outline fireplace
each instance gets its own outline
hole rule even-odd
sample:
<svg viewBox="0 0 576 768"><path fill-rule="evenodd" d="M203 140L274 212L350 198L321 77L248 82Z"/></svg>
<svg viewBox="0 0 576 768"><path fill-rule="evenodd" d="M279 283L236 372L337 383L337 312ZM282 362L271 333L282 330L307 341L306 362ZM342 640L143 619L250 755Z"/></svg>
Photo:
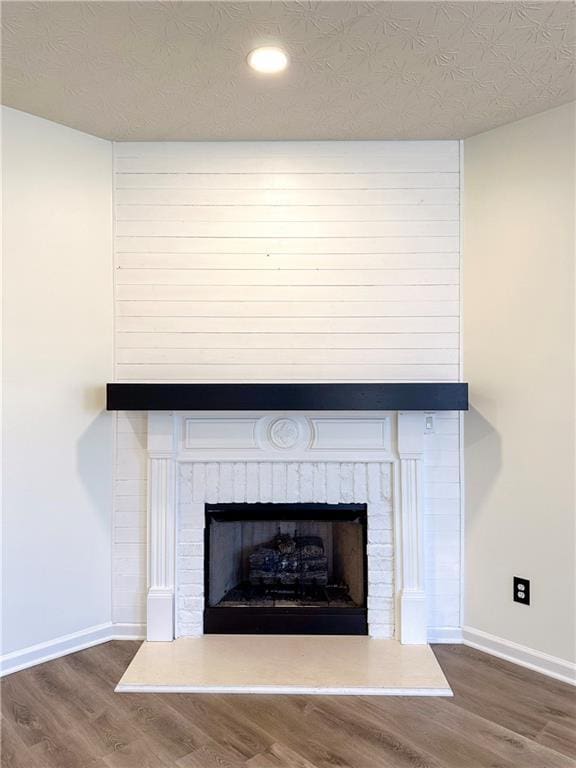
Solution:
<svg viewBox="0 0 576 768"><path fill-rule="evenodd" d="M337 504L299 503L289 504L206 504L205 543L204 633L275 634L368 634L367 609L367 504Z"/></svg>
<svg viewBox="0 0 576 768"><path fill-rule="evenodd" d="M424 438L432 418L421 412L254 412L149 412L148 423L148 554L147 638L162 641L211 633L318 633L367 634L374 638L396 637L403 643L425 643L427 638L423 519ZM303 553L316 559L317 580L293 560L280 568L276 565L285 545L288 554ZM361 555L347 560L334 555L345 540L351 553L362 539ZM239 539L223 553L212 550L216 540ZM293 583L284 575L292 567ZM352 576L352 560L358 576Z"/></svg>
<svg viewBox="0 0 576 768"><path fill-rule="evenodd" d="M446 563L434 541L428 566L425 561L424 505L425 439L435 433L435 412L468 410L467 384L461 383L215 383L117 383L107 385L107 409L148 410L147 640L164 641L218 631L237 632L232 621L219 625L228 610L242 611L245 618L258 607L277 617L280 608L302 617L328 609L347 611L339 616L340 628L345 615L357 627L353 631L377 638L395 637L403 644L425 644L428 633L426 577L434 578ZM291 535L295 550L309 545L295 538L320 537L310 545L334 551L334 525L347 521L363 528L363 589L332 562L318 584L293 584L284 596L273 590L275 576L252 576L254 591L250 591L249 553L228 573L227 590L214 591L212 538L214 523L226 524L225 515L250 515L271 507L273 528L257 546L272 549L280 547L276 535ZM296 514L296 506L322 505L324 513L334 507L361 506L358 518L308 521L331 523L331 532L324 536L303 527ZM355 605L335 605L338 593L333 590L321 605L313 587L340 587ZM278 524L279 505L290 505L289 517ZM254 605L258 586L265 605ZM257 632L273 631L265 628L261 613ZM232 596L241 605L231 605Z"/></svg>

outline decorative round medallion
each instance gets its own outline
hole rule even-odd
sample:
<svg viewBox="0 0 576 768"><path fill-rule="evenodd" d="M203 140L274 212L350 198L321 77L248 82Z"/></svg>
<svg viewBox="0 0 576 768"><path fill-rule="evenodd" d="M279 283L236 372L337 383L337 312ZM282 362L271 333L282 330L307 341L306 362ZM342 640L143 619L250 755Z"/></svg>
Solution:
<svg viewBox="0 0 576 768"><path fill-rule="evenodd" d="M298 442L299 436L299 428L297 423L291 419L287 418L279 418L270 425L269 432L269 438L271 443L276 447L284 449L292 448Z"/></svg>

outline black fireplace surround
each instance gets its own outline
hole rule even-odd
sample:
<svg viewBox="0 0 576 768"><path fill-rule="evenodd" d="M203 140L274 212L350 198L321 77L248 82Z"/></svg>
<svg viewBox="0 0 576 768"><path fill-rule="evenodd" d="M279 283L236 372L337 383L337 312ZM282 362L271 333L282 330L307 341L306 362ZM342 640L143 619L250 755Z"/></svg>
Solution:
<svg viewBox="0 0 576 768"><path fill-rule="evenodd" d="M367 509L365 504L255 504L206 504L205 549L205 587L204 630L206 634L270 634L367 635Z"/></svg>

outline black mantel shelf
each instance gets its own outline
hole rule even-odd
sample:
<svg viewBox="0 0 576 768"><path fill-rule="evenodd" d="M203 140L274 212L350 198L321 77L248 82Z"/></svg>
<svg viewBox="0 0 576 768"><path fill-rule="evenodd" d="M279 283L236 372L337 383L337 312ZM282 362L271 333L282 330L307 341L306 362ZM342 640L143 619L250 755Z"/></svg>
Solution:
<svg viewBox="0 0 576 768"><path fill-rule="evenodd" d="M107 387L107 410L241 411L296 410L373 411L382 410L427 411L468 410L468 385L464 383L300 383L296 384L234 383L219 384L203 383L109 383Z"/></svg>

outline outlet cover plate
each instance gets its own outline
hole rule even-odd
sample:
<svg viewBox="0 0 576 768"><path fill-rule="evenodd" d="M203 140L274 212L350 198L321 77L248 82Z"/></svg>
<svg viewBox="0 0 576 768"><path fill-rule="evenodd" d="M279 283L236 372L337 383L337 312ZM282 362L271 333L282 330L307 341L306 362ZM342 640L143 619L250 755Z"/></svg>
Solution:
<svg viewBox="0 0 576 768"><path fill-rule="evenodd" d="M514 601L525 605L530 605L530 580L518 577L514 577L513 582L514 589L513 598Z"/></svg>

